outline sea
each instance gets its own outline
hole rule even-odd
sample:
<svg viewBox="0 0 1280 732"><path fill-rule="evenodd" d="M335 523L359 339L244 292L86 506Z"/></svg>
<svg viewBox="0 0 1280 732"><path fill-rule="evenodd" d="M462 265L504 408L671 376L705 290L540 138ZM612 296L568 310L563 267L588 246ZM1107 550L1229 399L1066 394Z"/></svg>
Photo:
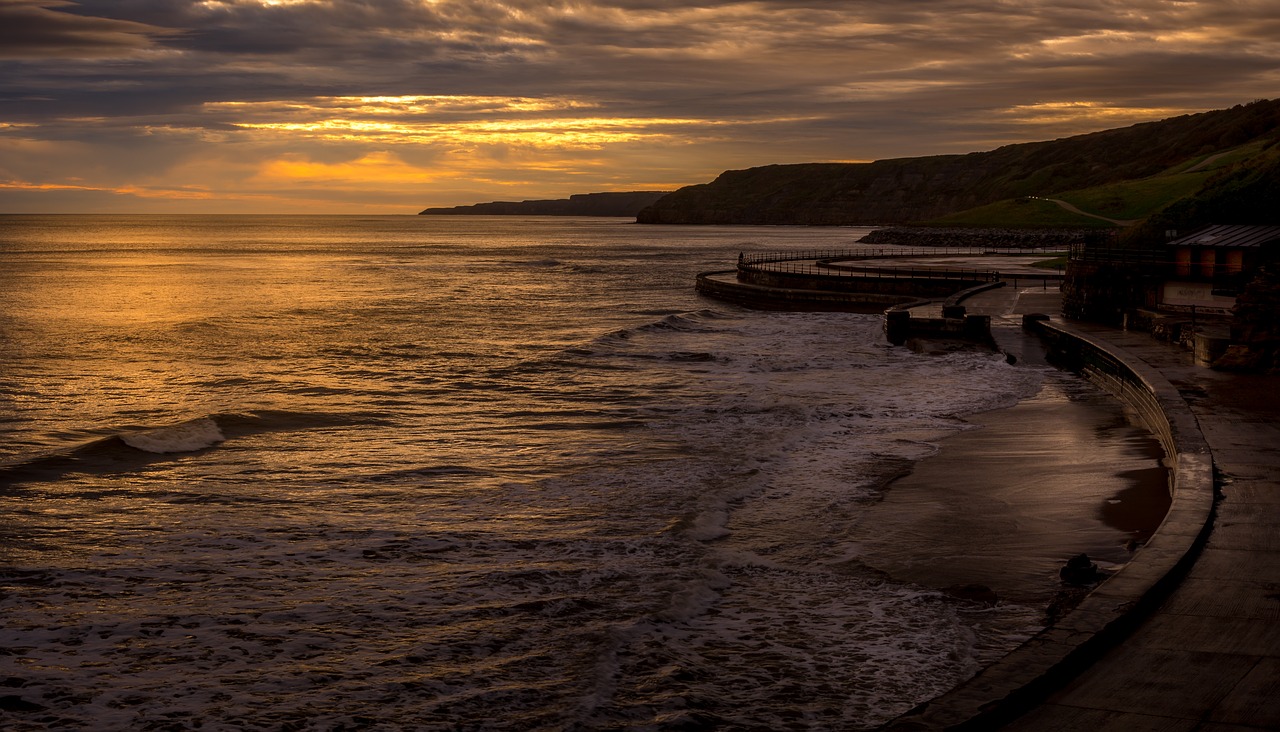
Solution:
<svg viewBox="0 0 1280 732"><path fill-rule="evenodd" d="M4 730L851 730L872 728L961 682L1044 627L1044 606L1012 599L991 605L892 576L858 540L860 524L905 470L945 448L945 437L976 427L966 417L1034 398L1048 384L1087 396L1091 387L1070 375L977 351L924 354L886 343L879 315L755 311L699 297L693 287L696 272L731 268L740 252L853 248L867 228L641 226L624 219L388 216L60 216L0 216L0 720ZM1092 450L1126 452L1133 435L1099 429ZM1059 580L1048 572L1029 596L1051 595Z"/></svg>

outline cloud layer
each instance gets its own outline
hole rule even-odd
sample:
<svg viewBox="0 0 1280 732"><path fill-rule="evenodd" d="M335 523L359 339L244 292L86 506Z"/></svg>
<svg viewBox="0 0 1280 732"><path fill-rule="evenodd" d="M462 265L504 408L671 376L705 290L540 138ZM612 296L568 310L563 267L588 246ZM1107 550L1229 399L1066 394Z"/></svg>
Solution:
<svg viewBox="0 0 1280 732"><path fill-rule="evenodd" d="M1224 3L1141 0L927 0L595 1L471 0L0 0L0 211L104 210L413 212L421 207L596 191L669 188L708 180L723 169L811 160L857 160L972 151L1227 106L1280 94L1280 6L1271 0Z"/></svg>

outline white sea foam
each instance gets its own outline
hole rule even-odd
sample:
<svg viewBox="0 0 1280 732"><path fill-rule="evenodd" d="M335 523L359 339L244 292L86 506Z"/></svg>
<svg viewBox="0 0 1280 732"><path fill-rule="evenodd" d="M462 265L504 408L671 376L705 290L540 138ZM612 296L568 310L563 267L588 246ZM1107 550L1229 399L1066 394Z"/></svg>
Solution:
<svg viewBox="0 0 1280 732"><path fill-rule="evenodd" d="M203 417L164 427L123 434L120 439L127 445L146 452L155 453L171 453L192 452L208 448L226 439L216 422L211 418Z"/></svg>
<svg viewBox="0 0 1280 732"><path fill-rule="evenodd" d="M729 532L725 525L728 518L728 511L722 508L701 511L694 519L685 531L685 535L692 539L699 541L709 541L726 536Z"/></svg>

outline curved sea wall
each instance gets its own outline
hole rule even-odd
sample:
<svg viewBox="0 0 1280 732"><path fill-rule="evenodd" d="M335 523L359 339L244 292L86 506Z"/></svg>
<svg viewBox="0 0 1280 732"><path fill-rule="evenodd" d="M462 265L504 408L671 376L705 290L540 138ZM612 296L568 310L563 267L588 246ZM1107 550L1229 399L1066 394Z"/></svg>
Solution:
<svg viewBox="0 0 1280 732"><path fill-rule="evenodd" d="M698 273L695 288L703 295L759 309L826 310L852 310L860 312L879 312L892 306L918 302L923 298L944 299L962 291L999 280L998 272L983 270L857 266L834 264L854 257L803 252L780 255L764 254L745 259L741 255L736 270Z"/></svg>
<svg viewBox="0 0 1280 732"><path fill-rule="evenodd" d="M1214 500L1212 456L1194 415L1172 384L1147 363L1102 339L1061 324L1033 318L1026 324L1043 338L1055 363L1078 371L1131 406L1162 443L1172 472L1172 504L1159 529L1124 568L1097 588L1070 613L967 682L940 697L919 706L880 729L897 732L940 729L987 730L1015 719L1072 679L1106 651L1127 637L1142 619L1162 602L1193 564L1212 526Z"/></svg>
<svg viewBox="0 0 1280 732"><path fill-rule="evenodd" d="M825 292L844 292L866 294L877 294L897 297L899 303L904 298L914 299L925 298L944 298L964 289L986 283L975 275L956 274L952 276L938 276L928 277L908 271L896 271L892 268L867 268L868 273L861 276L831 274L799 273L770 270L759 267L739 267L738 278L740 282L768 287ZM877 276L877 273L888 273L888 276Z"/></svg>
<svg viewBox="0 0 1280 732"><path fill-rule="evenodd" d="M736 269L728 271L699 273L696 278L695 289L706 296L756 309L777 310L830 310L875 313L897 304L914 301L915 297L889 293L828 290L798 287L776 286L738 281Z"/></svg>

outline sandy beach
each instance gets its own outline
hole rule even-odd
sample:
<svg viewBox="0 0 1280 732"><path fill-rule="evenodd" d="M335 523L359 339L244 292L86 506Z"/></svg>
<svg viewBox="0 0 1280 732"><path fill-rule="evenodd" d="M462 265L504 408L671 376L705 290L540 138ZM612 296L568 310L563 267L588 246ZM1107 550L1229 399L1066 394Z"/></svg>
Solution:
<svg viewBox="0 0 1280 732"><path fill-rule="evenodd" d="M975 428L943 439L939 453L918 463L910 473L889 484L885 499L869 509L857 532L867 563L894 578L940 588L958 584L988 585L1003 600L1034 604L1047 604L1056 588L1059 567L1074 554L1086 553L1105 570L1128 562L1134 542L1141 542L1160 524L1168 505L1167 472L1159 461L1163 454L1154 437L1127 418L1121 404L1092 386L1063 374L1050 374L1039 394L1010 408L983 413L967 419Z"/></svg>

